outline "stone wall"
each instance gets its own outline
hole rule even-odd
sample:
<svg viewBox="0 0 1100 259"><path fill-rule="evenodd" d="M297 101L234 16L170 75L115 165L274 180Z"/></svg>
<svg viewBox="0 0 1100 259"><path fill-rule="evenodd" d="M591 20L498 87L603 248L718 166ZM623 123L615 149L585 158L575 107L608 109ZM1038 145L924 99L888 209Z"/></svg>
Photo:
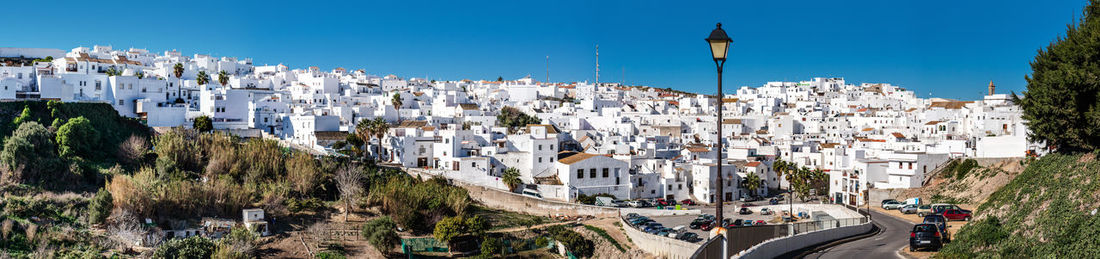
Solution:
<svg viewBox="0 0 1100 259"><path fill-rule="evenodd" d="M690 258L702 245L666 237L663 237L651 234L645 233L637 229L632 227L620 217L620 222L623 226L624 231L636 247L654 256L673 259L685 259Z"/></svg>
<svg viewBox="0 0 1100 259"><path fill-rule="evenodd" d="M618 208L605 207L589 205L569 203L536 198L471 184L459 181L452 181L455 185L467 189L472 199L490 208L519 212L532 215L549 216L561 215L570 216L579 216L583 215L588 216L604 217L619 216Z"/></svg>

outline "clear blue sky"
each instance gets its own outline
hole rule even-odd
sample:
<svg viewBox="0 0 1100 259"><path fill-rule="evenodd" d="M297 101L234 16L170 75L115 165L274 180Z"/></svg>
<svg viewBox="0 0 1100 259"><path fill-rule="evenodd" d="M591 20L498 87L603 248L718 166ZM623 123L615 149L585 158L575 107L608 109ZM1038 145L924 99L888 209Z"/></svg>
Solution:
<svg viewBox="0 0 1100 259"><path fill-rule="evenodd" d="M719 21L735 41L726 67L725 84L728 93L743 85L758 86L768 81L803 80L816 76L844 77L850 82L888 82L916 91L919 96L977 99L992 79L1002 92L1024 90L1030 62L1037 50L1059 36L1087 2L1083 0L1017 1L927 1L778 1L382 1L366 3L328 3L324 1L157 1L128 3L107 1L16 1L4 5L14 12L5 12L4 26L0 27L0 47L40 47L68 49L95 44L144 48L154 51L177 49L189 55L196 53L253 58L256 64L284 63L295 68L307 67L365 69L371 74L442 79L515 79L529 74L542 81L545 76L545 56L550 56L551 81L594 80L594 45L600 44L601 81L619 82L624 79L628 83L714 94L715 72L704 39Z"/></svg>

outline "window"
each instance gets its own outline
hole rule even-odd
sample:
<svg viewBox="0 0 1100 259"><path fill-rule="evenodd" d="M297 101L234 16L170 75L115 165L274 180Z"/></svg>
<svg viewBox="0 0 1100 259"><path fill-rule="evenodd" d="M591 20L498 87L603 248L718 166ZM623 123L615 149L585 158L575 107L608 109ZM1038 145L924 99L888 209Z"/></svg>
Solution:
<svg viewBox="0 0 1100 259"><path fill-rule="evenodd" d="M124 101L122 100L118 100L118 105L124 105Z"/></svg>
<svg viewBox="0 0 1100 259"><path fill-rule="evenodd" d="M578 169L577 172L577 177L578 179L582 179L584 175L583 169Z"/></svg>
<svg viewBox="0 0 1100 259"><path fill-rule="evenodd" d="M902 169L903 167L903 165L900 161L898 164L898 169Z"/></svg>
<svg viewBox="0 0 1100 259"><path fill-rule="evenodd" d="M543 158L541 157L538 158L538 163L542 163L543 162Z"/></svg>
<svg viewBox="0 0 1100 259"><path fill-rule="evenodd" d="M554 149L554 145L552 144L548 147L552 150Z"/></svg>
<svg viewBox="0 0 1100 259"><path fill-rule="evenodd" d="M673 185L669 184L671 185L668 185L668 189L669 191L673 190Z"/></svg>
<svg viewBox="0 0 1100 259"><path fill-rule="evenodd" d="M605 178L609 177L609 169L607 168L603 168L602 171L602 176Z"/></svg>
<svg viewBox="0 0 1100 259"><path fill-rule="evenodd" d="M590 170L590 178L595 178L596 176L597 169L593 168L591 169Z"/></svg>
<svg viewBox="0 0 1100 259"><path fill-rule="evenodd" d="M538 150L540 150L541 152L542 148L542 145L540 145L542 144L538 145Z"/></svg>
<svg viewBox="0 0 1100 259"><path fill-rule="evenodd" d="M908 169L913 169L913 163L911 162L909 163L908 164Z"/></svg>

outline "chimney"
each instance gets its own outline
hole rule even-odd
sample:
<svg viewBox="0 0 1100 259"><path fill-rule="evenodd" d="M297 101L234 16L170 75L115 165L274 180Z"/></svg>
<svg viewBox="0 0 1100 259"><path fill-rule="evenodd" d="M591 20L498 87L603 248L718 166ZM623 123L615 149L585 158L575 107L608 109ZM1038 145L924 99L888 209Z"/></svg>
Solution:
<svg viewBox="0 0 1100 259"><path fill-rule="evenodd" d="M991 80L988 87L988 95L992 96L995 92L995 86Z"/></svg>

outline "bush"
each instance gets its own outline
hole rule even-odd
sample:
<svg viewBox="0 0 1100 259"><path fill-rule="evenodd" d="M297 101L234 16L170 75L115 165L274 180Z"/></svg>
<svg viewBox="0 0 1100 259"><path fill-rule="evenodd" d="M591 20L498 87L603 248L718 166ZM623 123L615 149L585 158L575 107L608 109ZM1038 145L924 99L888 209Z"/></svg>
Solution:
<svg viewBox="0 0 1100 259"><path fill-rule="evenodd" d="M79 156L87 158L96 157L95 149L99 147L100 139L98 131L94 128L89 120L82 116L71 119L60 127L57 131L56 141L59 147L59 155L63 157Z"/></svg>
<svg viewBox="0 0 1100 259"><path fill-rule="evenodd" d="M209 132L213 130L212 120L209 116L205 116L196 117L193 122L193 129L199 132Z"/></svg>
<svg viewBox="0 0 1100 259"><path fill-rule="evenodd" d="M583 236L576 232L559 225L548 228L548 230L553 238L561 243L577 257L590 257L594 251L594 246L593 242L584 238Z"/></svg>
<svg viewBox="0 0 1100 259"><path fill-rule="evenodd" d="M184 259L203 259L212 257L215 245L212 241L206 238L198 236L194 236L182 239L172 239L157 247L153 254L153 258Z"/></svg>
<svg viewBox="0 0 1100 259"><path fill-rule="evenodd" d="M496 238L487 238L482 242L480 247L482 256L490 256L500 255L503 251L502 252L503 243L500 239Z"/></svg>
<svg viewBox="0 0 1100 259"><path fill-rule="evenodd" d="M61 162L54 150L53 134L40 124L32 121L20 124L12 136L6 140L0 153L0 162L8 167L5 174L5 178L20 182L36 183L42 180L58 180L57 176L60 169Z"/></svg>
<svg viewBox="0 0 1100 259"><path fill-rule="evenodd" d="M966 175L972 171L979 166L976 160L972 159L966 159L954 167L955 171L954 175L956 179L960 180L966 177Z"/></svg>
<svg viewBox="0 0 1100 259"><path fill-rule="evenodd" d="M546 237L541 236L536 239L535 244L537 247L541 248L549 246L551 240L550 239Z"/></svg>
<svg viewBox="0 0 1100 259"><path fill-rule="evenodd" d="M299 199L291 198L286 200L287 209L291 212L312 211L317 211L326 206L321 200L316 198Z"/></svg>
<svg viewBox="0 0 1100 259"><path fill-rule="evenodd" d="M114 206L112 197L106 188L101 188L92 199L88 209L89 221L90 223L95 224L103 223L110 214Z"/></svg>
<svg viewBox="0 0 1100 259"><path fill-rule="evenodd" d="M316 259L343 259L347 257L344 255L334 251L320 251L322 252L318 252L315 256Z"/></svg>
<svg viewBox="0 0 1100 259"><path fill-rule="evenodd" d="M400 238L395 231L396 226L391 218L387 216L384 216L370 221L363 226L361 233L363 237L367 238L368 242L385 255L394 247L398 245Z"/></svg>

